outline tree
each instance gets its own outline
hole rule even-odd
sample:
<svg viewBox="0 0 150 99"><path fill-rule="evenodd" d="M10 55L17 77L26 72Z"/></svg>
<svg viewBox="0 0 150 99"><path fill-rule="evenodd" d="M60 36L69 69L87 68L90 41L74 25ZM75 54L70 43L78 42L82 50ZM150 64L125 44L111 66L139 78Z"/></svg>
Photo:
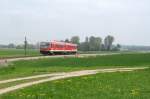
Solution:
<svg viewBox="0 0 150 99"><path fill-rule="evenodd" d="M106 37L105 37L104 41L105 49L108 51L110 51L113 43L114 41L114 37L109 35Z"/></svg>
<svg viewBox="0 0 150 99"><path fill-rule="evenodd" d="M78 47L78 50L82 51L86 51L85 42L81 42Z"/></svg>
<svg viewBox="0 0 150 99"><path fill-rule="evenodd" d="M18 45L17 44L16 49L24 49L24 45L22 44Z"/></svg>
<svg viewBox="0 0 150 99"><path fill-rule="evenodd" d="M121 47L120 43L119 45L118 43L116 46L116 51L119 51Z"/></svg>
<svg viewBox="0 0 150 99"><path fill-rule="evenodd" d="M91 51L95 51L95 37L93 36L92 35L89 39L89 50Z"/></svg>
<svg viewBox="0 0 150 99"><path fill-rule="evenodd" d="M119 44L117 44L117 48L120 49L121 47L121 45Z"/></svg>
<svg viewBox="0 0 150 99"><path fill-rule="evenodd" d="M92 36L89 38L89 50L92 51L99 51L101 46L102 39L100 37L96 37Z"/></svg>
<svg viewBox="0 0 150 99"><path fill-rule="evenodd" d="M84 45L85 51L89 51L89 38L87 37L86 36Z"/></svg>
<svg viewBox="0 0 150 99"><path fill-rule="evenodd" d="M8 48L15 48L16 47L13 43L9 43L11 44L8 44Z"/></svg>
<svg viewBox="0 0 150 99"><path fill-rule="evenodd" d="M64 40L66 41L64 42L69 43L70 42L68 38Z"/></svg>
<svg viewBox="0 0 150 99"><path fill-rule="evenodd" d="M79 46L80 40L79 36L74 36L71 38L71 42L75 44L78 44Z"/></svg>
<svg viewBox="0 0 150 99"><path fill-rule="evenodd" d="M121 45L119 44L115 45L113 45L111 50L114 51L119 51L121 47Z"/></svg>
<svg viewBox="0 0 150 99"><path fill-rule="evenodd" d="M101 47L101 45L102 39L100 37L96 37L95 40L95 45L96 49L95 47L96 51L99 51Z"/></svg>
<svg viewBox="0 0 150 99"><path fill-rule="evenodd" d="M101 44L101 49L99 50L104 51L105 51L105 45L103 44Z"/></svg>

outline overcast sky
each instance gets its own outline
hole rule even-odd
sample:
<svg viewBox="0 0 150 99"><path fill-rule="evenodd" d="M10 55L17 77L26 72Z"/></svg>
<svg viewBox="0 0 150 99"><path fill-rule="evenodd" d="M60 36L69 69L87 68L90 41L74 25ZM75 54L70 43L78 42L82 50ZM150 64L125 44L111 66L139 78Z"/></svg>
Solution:
<svg viewBox="0 0 150 99"><path fill-rule="evenodd" d="M150 45L150 0L0 0L0 44L15 43L22 43L25 35L26 35L29 41L33 43L40 41L61 40L67 38L69 38L74 35L80 35L82 42L85 37L93 35L95 36L99 36L103 38L107 35L112 35L116 38L115 42L118 43L128 45Z"/></svg>

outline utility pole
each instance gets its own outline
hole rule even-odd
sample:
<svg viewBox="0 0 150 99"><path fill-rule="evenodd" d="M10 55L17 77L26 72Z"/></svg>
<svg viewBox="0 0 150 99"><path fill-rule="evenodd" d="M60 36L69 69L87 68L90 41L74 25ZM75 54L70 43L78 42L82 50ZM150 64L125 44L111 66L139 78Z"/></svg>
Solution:
<svg viewBox="0 0 150 99"><path fill-rule="evenodd" d="M27 40L25 35L24 47L25 53L25 57L27 53Z"/></svg>

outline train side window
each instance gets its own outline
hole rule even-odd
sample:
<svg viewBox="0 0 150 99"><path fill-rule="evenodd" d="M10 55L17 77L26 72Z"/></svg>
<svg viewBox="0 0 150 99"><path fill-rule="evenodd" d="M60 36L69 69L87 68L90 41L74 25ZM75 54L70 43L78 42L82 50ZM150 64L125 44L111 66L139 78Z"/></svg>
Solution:
<svg viewBox="0 0 150 99"><path fill-rule="evenodd" d="M56 48L59 48L59 45L56 45Z"/></svg>
<svg viewBox="0 0 150 99"><path fill-rule="evenodd" d="M53 45L52 42L50 45L52 46L50 46L52 49Z"/></svg>
<svg viewBox="0 0 150 99"><path fill-rule="evenodd" d="M60 48L63 48L63 45L60 45Z"/></svg>

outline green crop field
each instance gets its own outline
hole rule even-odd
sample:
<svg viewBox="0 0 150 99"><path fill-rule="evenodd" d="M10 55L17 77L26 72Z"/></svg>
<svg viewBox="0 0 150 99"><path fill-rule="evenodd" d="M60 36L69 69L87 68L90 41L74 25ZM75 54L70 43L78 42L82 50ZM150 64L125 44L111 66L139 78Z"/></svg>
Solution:
<svg viewBox="0 0 150 99"><path fill-rule="evenodd" d="M18 57L25 56L25 52L24 49L0 49L0 58L5 58ZM31 49L27 49L27 56L35 56L40 55L39 51L37 50Z"/></svg>
<svg viewBox="0 0 150 99"><path fill-rule="evenodd" d="M122 72L114 73L106 73L93 75L80 77L73 78L61 80L53 81L37 85L12 92L5 94L1 96L1 99L149 99L150 95L150 69L145 70L131 72L127 72L121 73Z"/></svg>
<svg viewBox="0 0 150 99"><path fill-rule="evenodd" d="M36 85L4 94L0 96L0 99L55 99L78 99L76 98L83 99L100 99L98 98L107 99L148 99L150 96L150 69L146 69L148 70L142 70L130 72L105 73L81 77L70 78L62 80L58 80L45 83ZM55 72L65 72L77 70L94 69L102 68L123 67L146 67L144 66L150 67L150 53L135 53L131 54L122 54L102 56L94 56L77 58L71 58L67 57L61 58L54 58L34 60L22 61L18 61L10 63L9 63L5 66L1 65L0 72L0 80L4 79L20 77L32 75L43 74ZM12 84L18 83L20 82L15 82ZM7 83L6 86L10 86Z"/></svg>

